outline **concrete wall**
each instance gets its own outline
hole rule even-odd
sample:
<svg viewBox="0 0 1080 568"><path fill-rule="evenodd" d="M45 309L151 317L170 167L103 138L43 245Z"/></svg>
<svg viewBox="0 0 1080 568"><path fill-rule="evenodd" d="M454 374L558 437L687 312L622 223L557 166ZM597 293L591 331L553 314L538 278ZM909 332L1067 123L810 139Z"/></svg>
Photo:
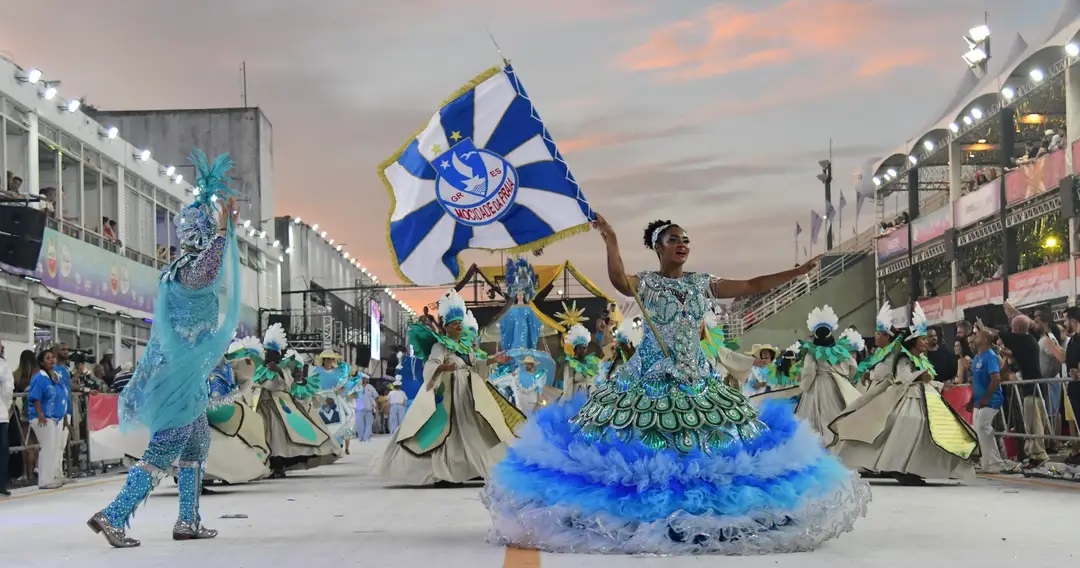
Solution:
<svg viewBox="0 0 1080 568"><path fill-rule="evenodd" d="M138 147L150 149L155 160L160 163L181 166L189 166L188 156L195 147L202 149L211 160L221 153L229 153L237 164L231 174L233 186L240 194L239 210L241 219L250 219L254 224L272 217L275 193L272 179L272 127L259 108L234 108L227 109L120 111L95 111L94 115L99 122L117 126L126 140ZM273 222L261 223L261 228L268 232L267 243L276 240ZM193 180L193 168L180 166L177 171L187 180Z"/></svg>
<svg viewBox="0 0 1080 568"><path fill-rule="evenodd" d="M877 307L875 303L875 264L873 256L868 256L809 294L805 295L777 313L756 325L740 338L740 343L747 348L754 343L769 343L784 348L796 340L808 337L806 323L807 315L815 307L827 304L832 307L838 316L841 328L854 327L866 336L873 333Z"/></svg>

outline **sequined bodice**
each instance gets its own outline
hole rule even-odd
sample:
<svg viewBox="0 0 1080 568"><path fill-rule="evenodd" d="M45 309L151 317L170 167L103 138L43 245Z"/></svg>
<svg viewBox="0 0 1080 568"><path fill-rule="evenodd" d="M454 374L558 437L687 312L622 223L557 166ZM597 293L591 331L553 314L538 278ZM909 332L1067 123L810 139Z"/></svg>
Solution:
<svg viewBox="0 0 1080 568"><path fill-rule="evenodd" d="M666 278L657 273L648 272L640 275L639 295L653 326L646 326L642 343L627 363L615 371L614 380L634 375L648 381L662 379L673 387L700 382L701 378L711 373L707 358L700 345L700 328L709 304L707 292L712 278L707 274L689 273L678 279ZM653 328L660 335L658 340ZM665 356L665 348L670 356Z"/></svg>
<svg viewBox="0 0 1080 568"><path fill-rule="evenodd" d="M726 386L721 378L713 373L700 341L700 329L709 305L709 287L713 278L706 274L689 273L677 279L667 278L655 273L642 273L638 293L649 319L642 342L632 357L613 372L609 380L599 385L573 420L580 427L583 436L592 439L613 435L624 441L635 439L656 450L673 449L682 452L702 451L707 452L722 451L734 441L755 438L765 426L756 419L756 412L743 394Z"/></svg>

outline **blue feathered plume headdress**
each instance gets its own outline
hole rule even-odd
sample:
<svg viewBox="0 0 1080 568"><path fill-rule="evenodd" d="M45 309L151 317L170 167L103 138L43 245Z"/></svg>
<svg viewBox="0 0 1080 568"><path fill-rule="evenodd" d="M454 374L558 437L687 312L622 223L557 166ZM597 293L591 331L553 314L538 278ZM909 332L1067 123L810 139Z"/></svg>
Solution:
<svg viewBox="0 0 1080 568"><path fill-rule="evenodd" d="M196 170L194 195L195 199L193 203L183 209L175 219L178 238L182 247L187 249L202 250L208 247L218 231L217 221L215 215L217 200L229 197L234 193L227 185L231 180L225 173L234 167L234 161L226 154L221 154L210 165L205 154L199 149L194 149L189 158Z"/></svg>
<svg viewBox="0 0 1080 568"><path fill-rule="evenodd" d="M504 271L508 295L511 302L515 302L518 294L522 294L524 303L529 303L535 298L538 281L537 276L531 264L524 258L508 259Z"/></svg>

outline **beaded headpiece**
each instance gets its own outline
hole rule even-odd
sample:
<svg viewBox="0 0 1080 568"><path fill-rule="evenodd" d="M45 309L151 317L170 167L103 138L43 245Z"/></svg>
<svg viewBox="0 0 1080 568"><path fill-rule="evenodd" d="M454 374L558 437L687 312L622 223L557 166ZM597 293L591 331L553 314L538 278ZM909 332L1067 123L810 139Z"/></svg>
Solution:
<svg viewBox="0 0 1080 568"><path fill-rule="evenodd" d="M457 321L463 321L467 310L464 301L456 290L452 289L443 297L438 301L438 309L440 317L444 326Z"/></svg>
<svg viewBox="0 0 1080 568"><path fill-rule="evenodd" d="M668 229L675 225L672 223L666 223L656 228L653 232L650 239L653 246L655 247L661 234Z"/></svg>
<svg viewBox="0 0 1080 568"><path fill-rule="evenodd" d="M514 301L519 293L523 295L523 299L525 303L531 302L536 294L536 287L538 283L537 275L529 262L524 258L508 259L504 271L508 296L511 301Z"/></svg>
<svg viewBox="0 0 1080 568"><path fill-rule="evenodd" d="M175 218L176 234L181 246L186 249L200 251L206 249L217 234L219 227L215 218L216 202L220 199L227 197L233 193L226 184L231 180L224 174L234 166L233 160L226 154L219 155L211 165L206 156L200 149L195 149L189 158L196 170L194 195L195 199L193 203L183 209Z"/></svg>

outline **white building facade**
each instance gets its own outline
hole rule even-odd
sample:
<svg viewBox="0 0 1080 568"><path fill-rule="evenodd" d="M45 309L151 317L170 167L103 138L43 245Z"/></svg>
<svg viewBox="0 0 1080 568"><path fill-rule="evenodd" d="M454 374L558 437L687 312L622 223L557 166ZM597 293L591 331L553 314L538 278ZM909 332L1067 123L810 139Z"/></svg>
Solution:
<svg viewBox="0 0 1080 568"><path fill-rule="evenodd" d="M25 196L50 198L32 207L51 208L36 269L28 273L0 264L0 335L5 341L8 358L17 360L19 351L45 341L63 341L73 348L93 350L96 357L113 350L117 363L136 363L147 341L160 271L179 248L172 219L192 199L191 172L154 159L152 148L130 144L115 125L96 122L65 96L48 75L0 59L0 171L5 172L0 186ZM263 239L245 232L241 236L245 289L240 332L254 332L259 308L278 308L281 251Z"/></svg>

